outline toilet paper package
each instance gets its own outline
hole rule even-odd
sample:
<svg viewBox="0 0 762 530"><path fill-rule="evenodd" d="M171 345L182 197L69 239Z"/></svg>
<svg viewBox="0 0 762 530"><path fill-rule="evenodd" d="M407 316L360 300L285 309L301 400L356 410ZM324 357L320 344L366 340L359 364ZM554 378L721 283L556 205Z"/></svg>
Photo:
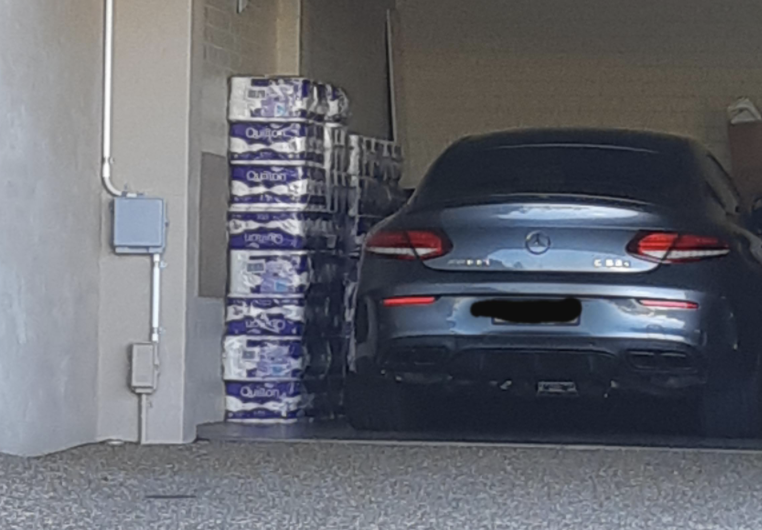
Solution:
<svg viewBox="0 0 762 530"><path fill-rule="evenodd" d="M225 338L223 360L223 374L226 381L278 380L299 379L303 377L309 362L308 347L302 341L293 339L263 338L251 338L243 336L230 336Z"/></svg>
<svg viewBox="0 0 762 530"><path fill-rule="evenodd" d="M341 363L342 351L341 337L324 337L316 335L298 338L227 336L224 343L224 380L229 381L301 380L305 378L319 379L337 371L336 365Z"/></svg>
<svg viewBox="0 0 762 530"><path fill-rule="evenodd" d="M299 381L259 382L229 382L225 383L226 393L226 417L228 421L255 421L259 422L284 421L292 422L303 416L309 403L309 397L303 384Z"/></svg>
<svg viewBox="0 0 762 530"><path fill-rule="evenodd" d="M247 251L235 250L230 252L230 261L229 290L232 295L266 295L305 294L311 289L318 289L326 290L339 279L343 263L337 255L319 252L313 253L305 251Z"/></svg>
<svg viewBox="0 0 762 530"><path fill-rule="evenodd" d="M257 122L253 123L231 123L229 143L230 158L234 162L240 161L261 162L314 162L322 165L324 161L324 133L322 125L313 123L290 123Z"/></svg>
<svg viewBox="0 0 762 530"><path fill-rule="evenodd" d="M349 151L348 142L348 131L346 127L340 125L330 124L326 124L324 128L324 142L325 154L324 167L327 174L333 171L342 172L348 171L348 155Z"/></svg>
<svg viewBox="0 0 762 530"><path fill-rule="evenodd" d="M402 176L402 149L393 142L355 135L350 135L348 139L348 172L353 175L363 177L371 177L385 182L394 183L399 182Z"/></svg>
<svg viewBox="0 0 762 530"><path fill-rule="evenodd" d="M339 332L341 327L341 294L338 290L325 293L276 297L228 297L227 304L226 330L227 336L274 337L305 337L309 335L333 335Z"/></svg>
<svg viewBox="0 0 762 530"><path fill-rule="evenodd" d="M375 177L392 185L396 185L401 180L402 174L402 166L401 149L395 143L384 141L379 142L380 152L378 162L377 173Z"/></svg>
<svg viewBox="0 0 762 530"><path fill-rule="evenodd" d="M233 77L230 84L229 121L302 121L307 120L322 121L329 110L329 95L327 87L308 79L294 77L272 78L248 77ZM338 96L331 91L330 98L335 101L331 104L332 117L337 113Z"/></svg>
<svg viewBox="0 0 762 530"><path fill-rule="evenodd" d="M279 298L270 297L254 298L239 298L229 297L227 303L227 310L226 327L228 336L243 336L300 337L306 334L307 326L307 309L306 296L291 296Z"/></svg>
<svg viewBox="0 0 762 530"><path fill-rule="evenodd" d="M329 202L329 207L331 212L341 214L347 214L349 207L349 195L350 177L345 173L333 171L328 176Z"/></svg>
<svg viewBox="0 0 762 530"><path fill-rule="evenodd" d="M330 417L332 413L331 389L327 380L306 379L301 381L272 381L226 382L226 417L228 421L259 423L292 423L303 417L318 418Z"/></svg>
<svg viewBox="0 0 762 530"><path fill-rule="evenodd" d="M341 88L328 84L325 88L327 107L326 122L346 124L350 117L350 101L346 92Z"/></svg>
<svg viewBox="0 0 762 530"><path fill-rule="evenodd" d="M231 183L231 209L246 209L269 210L278 209L327 211L328 205L326 174L323 168L307 165L292 166L232 164L230 169Z"/></svg>
<svg viewBox="0 0 762 530"><path fill-rule="evenodd" d="M370 160L367 151L367 143L366 138L356 135L349 135L348 142L349 146L348 153L348 166L347 170L350 174L358 176L371 176L371 171Z"/></svg>
<svg viewBox="0 0 762 530"><path fill-rule="evenodd" d="M338 239L334 216L324 212L293 211L289 212L281 211L246 212L231 211L228 215L228 226L229 246L231 250L314 250L335 249Z"/></svg>

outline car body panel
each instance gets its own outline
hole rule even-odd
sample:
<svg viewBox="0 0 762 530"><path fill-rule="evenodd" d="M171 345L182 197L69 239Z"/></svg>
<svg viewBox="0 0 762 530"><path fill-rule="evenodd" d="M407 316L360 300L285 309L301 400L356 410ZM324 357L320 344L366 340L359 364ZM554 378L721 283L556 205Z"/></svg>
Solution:
<svg viewBox="0 0 762 530"><path fill-rule="evenodd" d="M362 258L356 322L356 349L350 368L360 374L422 384L486 383L531 390L549 374L557 381L567 377L583 386L594 381L597 394L605 394L613 387L660 395L678 395L700 388L713 378L731 378L757 368L760 359L762 306L761 240L752 231L746 216L733 205L734 191L712 181L712 156L694 141L668 135L616 131L554 130L504 133L462 140L442 156L404 210L381 224L376 230L433 230L449 239L451 249L445 255L428 260L399 261L365 251ZM444 190L434 192L437 174L455 156L477 156L485 149L534 146L583 146L587 157L596 149L644 150L676 158L670 165L681 169L693 187L682 196L650 199L570 192L568 181L563 192L501 189L499 193L480 196ZM633 255L628 246L640 233L653 231L696 234L718 238L728 244L729 255L688 263L673 264ZM580 319L572 324L510 324L471 314L474 304L487 301L553 300L575 298L583 305ZM386 298L432 295L436 300L428 305L385 307ZM696 303L693 309L644 307L641 300ZM416 363L416 356L428 356L429 363ZM464 363L472 366L468 370L454 369ZM623 195L638 195L636 186ZM542 158L541 147L532 152Z"/></svg>

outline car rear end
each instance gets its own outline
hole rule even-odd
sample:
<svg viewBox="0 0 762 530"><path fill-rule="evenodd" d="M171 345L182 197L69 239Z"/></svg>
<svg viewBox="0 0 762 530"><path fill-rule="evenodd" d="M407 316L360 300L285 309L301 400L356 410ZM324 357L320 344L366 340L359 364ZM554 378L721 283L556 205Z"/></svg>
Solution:
<svg viewBox="0 0 762 530"><path fill-rule="evenodd" d="M705 387L720 355L723 369L743 370L742 363L731 362L739 339L728 278L738 277L738 264L731 254L732 236L697 191L702 183L691 167L690 145L677 144L669 149L573 142L455 147L441 158L424 181L410 205L370 235L363 256L358 301L354 378L454 390L464 387L490 389L518 396L604 397L613 392L634 392L669 397L690 396Z"/></svg>

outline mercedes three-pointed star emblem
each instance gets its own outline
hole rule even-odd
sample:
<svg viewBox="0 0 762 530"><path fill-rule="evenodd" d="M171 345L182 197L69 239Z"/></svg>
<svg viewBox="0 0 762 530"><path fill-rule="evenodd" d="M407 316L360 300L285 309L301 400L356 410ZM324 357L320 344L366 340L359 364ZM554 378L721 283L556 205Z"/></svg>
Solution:
<svg viewBox="0 0 762 530"><path fill-rule="evenodd" d="M539 231L535 231L527 235L526 240L526 247L529 252L536 255L540 255L546 253L551 247L551 240L547 235Z"/></svg>

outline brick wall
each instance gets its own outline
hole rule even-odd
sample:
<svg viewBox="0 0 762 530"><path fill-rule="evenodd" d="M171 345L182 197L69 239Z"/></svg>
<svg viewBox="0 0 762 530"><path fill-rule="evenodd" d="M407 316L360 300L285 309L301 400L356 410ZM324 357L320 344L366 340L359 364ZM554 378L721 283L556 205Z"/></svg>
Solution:
<svg viewBox="0 0 762 530"><path fill-rule="evenodd" d="M416 184L432 160L450 143L463 135L513 127L536 126L602 126L644 128L687 134L703 141L725 161L729 163L725 107L739 96L748 96L762 105L762 5L752 1L720 2L705 0L643 0L627 2L604 0L514 0L505 3L488 0L399 0L402 95L400 105L403 138L409 158L408 184Z"/></svg>
<svg viewBox="0 0 762 530"><path fill-rule="evenodd" d="M226 123L227 93L227 79L234 74L263 75L277 70L277 26L279 2L274 0L252 2L242 14L236 13L236 2L232 0L205 0L204 11L204 51L202 111L203 127L203 151L220 155L226 155L227 128Z"/></svg>

